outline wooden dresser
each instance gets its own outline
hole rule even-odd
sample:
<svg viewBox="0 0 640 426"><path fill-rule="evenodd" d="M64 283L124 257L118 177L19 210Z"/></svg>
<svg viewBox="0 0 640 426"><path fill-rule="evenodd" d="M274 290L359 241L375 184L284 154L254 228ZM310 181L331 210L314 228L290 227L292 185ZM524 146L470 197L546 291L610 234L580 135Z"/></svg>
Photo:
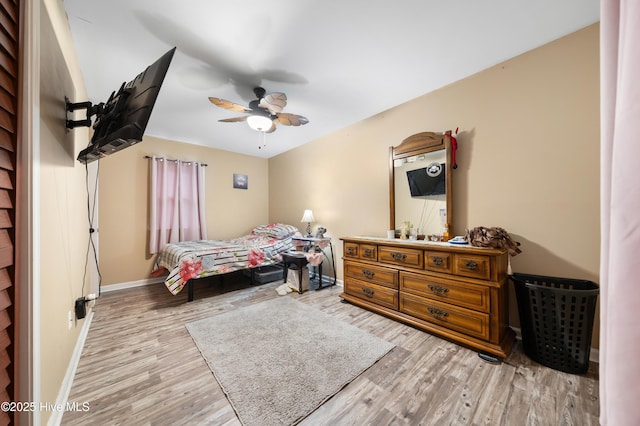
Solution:
<svg viewBox="0 0 640 426"><path fill-rule="evenodd" d="M346 301L464 345L498 358L504 358L509 354L515 335L509 327L507 272L508 255L506 251L440 243L394 239L359 237L342 238L344 246L344 292L339 296Z"/></svg>

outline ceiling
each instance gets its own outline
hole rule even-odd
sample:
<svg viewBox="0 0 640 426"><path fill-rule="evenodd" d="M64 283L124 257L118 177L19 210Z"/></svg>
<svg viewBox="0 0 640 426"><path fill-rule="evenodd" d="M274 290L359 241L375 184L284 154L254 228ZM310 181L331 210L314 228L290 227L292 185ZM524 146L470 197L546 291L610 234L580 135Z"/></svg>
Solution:
<svg viewBox="0 0 640 426"><path fill-rule="evenodd" d="M147 135L211 147L259 157L269 158L355 123L599 21L599 0L446 0L397 0L393 1L363 0L271 0L220 1L216 0L63 0L89 98L94 103L105 102L111 93L130 80L175 45L177 50L162 87L146 130ZM221 123L217 120L243 115L214 106L208 99L211 95L244 105L254 98L253 87L260 85L270 92L285 92L289 101L283 112L304 115L310 123L299 127L281 126L274 132L266 135L252 130L244 123Z"/></svg>

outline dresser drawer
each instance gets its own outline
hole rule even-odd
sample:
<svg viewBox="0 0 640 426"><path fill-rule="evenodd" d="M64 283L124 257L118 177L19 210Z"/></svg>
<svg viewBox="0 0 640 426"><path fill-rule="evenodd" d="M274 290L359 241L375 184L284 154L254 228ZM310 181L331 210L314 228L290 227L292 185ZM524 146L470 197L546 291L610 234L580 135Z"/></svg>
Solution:
<svg viewBox="0 0 640 426"><path fill-rule="evenodd" d="M361 244L359 246L359 257L362 259L377 261L377 245Z"/></svg>
<svg viewBox="0 0 640 426"><path fill-rule="evenodd" d="M386 287L357 280L352 278L346 277L344 281L344 292L349 295L368 301L375 304L396 310L398 309L398 291Z"/></svg>
<svg viewBox="0 0 640 426"><path fill-rule="evenodd" d="M454 257L453 272L457 275L487 280L490 279L491 274L490 267L490 256L460 254L456 254Z"/></svg>
<svg viewBox="0 0 640 426"><path fill-rule="evenodd" d="M490 292L488 287L451 280L443 279L420 274L404 272L400 272L399 280L399 289L416 295L447 303L488 313L490 312Z"/></svg>
<svg viewBox="0 0 640 426"><path fill-rule="evenodd" d="M467 335L479 338L485 340L489 339L489 322L490 315L485 313L475 311L439 302L434 300L416 296L411 294L401 292L399 302L400 311L404 313Z"/></svg>
<svg viewBox="0 0 640 426"><path fill-rule="evenodd" d="M452 273L452 254L444 252L425 251L425 269L438 272L448 273Z"/></svg>
<svg viewBox="0 0 640 426"><path fill-rule="evenodd" d="M424 263L422 250L381 246L378 249L378 261L386 263L393 264L422 269Z"/></svg>
<svg viewBox="0 0 640 426"><path fill-rule="evenodd" d="M359 244L347 242L345 242L344 245L344 256L347 257L358 258L359 256Z"/></svg>
<svg viewBox="0 0 640 426"><path fill-rule="evenodd" d="M360 244L345 242L344 247L344 255L347 257L363 259L377 261L377 246L368 244Z"/></svg>
<svg viewBox="0 0 640 426"><path fill-rule="evenodd" d="M387 287L394 289L398 289L398 271L390 268L386 268L378 266L372 266L360 263L345 261L344 264L344 273L345 277L350 277L362 281Z"/></svg>

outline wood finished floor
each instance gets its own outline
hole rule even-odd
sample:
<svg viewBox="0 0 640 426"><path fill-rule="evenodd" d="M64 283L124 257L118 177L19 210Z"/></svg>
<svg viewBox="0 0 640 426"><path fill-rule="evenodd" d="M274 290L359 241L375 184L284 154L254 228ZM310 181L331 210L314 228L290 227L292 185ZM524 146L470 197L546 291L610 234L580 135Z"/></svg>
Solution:
<svg viewBox="0 0 640 426"><path fill-rule="evenodd" d="M202 425L240 425L238 418L199 352L184 325L190 322L276 297L291 297L308 304L395 344L394 349L306 418L301 425L597 425L599 413L597 365L592 364L586 375L570 375L542 366L528 359L518 343L509 357L497 366L484 362L473 351L349 304L339 302L340 287L278 296L275 289L281 282L252 287L233 277L222 283L214 281L197 286L194 302L186 303L186 291L173 297L162 284L106 293L99 298L94 309L95 315L84 347L68 401L89 404L89 411L64 413L62 425ZM292 325L291 332L305 333Z"/></svg>

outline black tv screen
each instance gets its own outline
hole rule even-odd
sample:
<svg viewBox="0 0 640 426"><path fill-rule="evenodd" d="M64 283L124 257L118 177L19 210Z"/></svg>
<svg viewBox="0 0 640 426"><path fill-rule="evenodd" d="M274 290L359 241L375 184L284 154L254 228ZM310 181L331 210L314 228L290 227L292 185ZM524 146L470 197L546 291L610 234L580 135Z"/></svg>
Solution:
<svg viewBox="0 0 640 426"><path fill-rule="evenodd" d="M411 195L413 197L418 197L444 194L446 193L445 170L445 164L439 163L432 163L426 167L408 171L406 172Z"/></svg>
<svg viewBox="0 0 640 426"><path fill-rule="evenodd" d="M117 93L113 92L97 116L93 126L94 132L90 145L79 154L77 158L81 163L85 164L114 153L141 141L151 114L154 105L175 51L175 46L128 83L123 83Z"/></svg>

